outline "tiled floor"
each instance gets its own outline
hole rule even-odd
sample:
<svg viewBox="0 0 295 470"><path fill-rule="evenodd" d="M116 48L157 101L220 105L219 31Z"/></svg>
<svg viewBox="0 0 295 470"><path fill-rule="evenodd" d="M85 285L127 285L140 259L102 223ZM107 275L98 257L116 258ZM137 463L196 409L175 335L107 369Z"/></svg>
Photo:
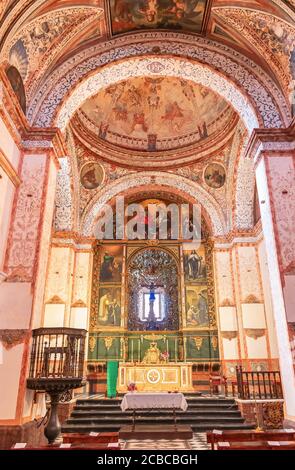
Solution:
<svg viewBox="0 0 295 470"><path fill-rule="evenodd" d="M135 440L121 441L121 448L124 450L206 450L210 449L206 441L206 434L199 433L194 434L193 439L188 441L180 440L175 440L171 441L167 440L160 440L156 441L152 440Z"/></svg>

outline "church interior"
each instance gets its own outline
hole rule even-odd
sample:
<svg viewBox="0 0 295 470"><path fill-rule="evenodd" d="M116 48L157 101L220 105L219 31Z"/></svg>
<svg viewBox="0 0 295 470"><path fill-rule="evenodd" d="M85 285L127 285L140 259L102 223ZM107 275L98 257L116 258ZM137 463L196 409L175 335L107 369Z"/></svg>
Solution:
<svg viewBox="0 0 295 470"><path fill-rule="evenodd" d="M0 449L57 449L140 450L144 449L239 450L295 450L295 12L295 0L0 0Z"/></svg>

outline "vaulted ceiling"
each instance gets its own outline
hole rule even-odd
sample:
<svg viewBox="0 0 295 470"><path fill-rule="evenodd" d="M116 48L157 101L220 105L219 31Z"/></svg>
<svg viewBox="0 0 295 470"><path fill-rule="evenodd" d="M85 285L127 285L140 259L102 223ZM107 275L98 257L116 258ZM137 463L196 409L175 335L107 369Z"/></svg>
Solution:
<svg viewBox="0 0 295 470"><path fill-rule="evenodd" d="M60 0L55 1L33 0L0 0L0 38L1 62L4 60L17 67L24 79L28 101L32 97L39 82L65 60L78 51L100 41L105 41L119 34L130 31L164 29L172 31L179 30L196 34L201 34L226 44L248 56L266 70L271 77L275 79L287 96L295 73L295 0L235 0L181 0L177 2L170 0L99 0L82 1Z"/></svg>

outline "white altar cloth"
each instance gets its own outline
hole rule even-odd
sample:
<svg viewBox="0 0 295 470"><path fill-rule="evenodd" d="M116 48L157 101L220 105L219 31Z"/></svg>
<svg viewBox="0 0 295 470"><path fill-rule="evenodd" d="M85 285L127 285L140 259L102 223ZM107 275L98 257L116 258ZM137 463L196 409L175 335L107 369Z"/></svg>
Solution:
<svg viewBox="0 0 295 470"><path fill-rule="evenodd" d="M142 409L179 409L186 412L188 405L186 399L182 393L142 393L130 392L125 395L122 401L121 406L122 411Z"/></svg>

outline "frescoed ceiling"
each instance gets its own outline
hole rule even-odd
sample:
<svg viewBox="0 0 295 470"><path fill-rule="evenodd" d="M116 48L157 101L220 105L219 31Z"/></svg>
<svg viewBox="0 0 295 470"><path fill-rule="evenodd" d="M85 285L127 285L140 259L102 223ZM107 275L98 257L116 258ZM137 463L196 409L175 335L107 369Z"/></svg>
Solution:
<svg viewBox="0 0 295 470"><path fill-rule="evenodd" d="M236 122L236 116L230 105L211 91L192 82L170 77L141 77L124 81L105 89L85 102L78 114L80 122L97 134L100 138L113 144L127 148L152 151L170 150L194 144L202 140L217 137L227 126L229 131Z"/></svg>
<svg viewBox="0 0 295 470"><path fill-rule="evenodd" d="M23 76L28 104L40 84L48 78L57 65L62 63L77 52L100 42L104 42L119 35L136 31L165 30L172 32L178 31L196 34L196 41L200 34L229 45L253 60L267 71L277 82L287 97L290 92L295 76L295 0L208 0L38 0L0 0L0 62L5 61L16 67Z"/></svg>
<svg viewBox="0 0 295 470"><path fill-rule="evenodd" d="M113 34L120 34L141 29L153 30L156 29L168 29L182 31L187 31L199 34L203 32L206 27L207 14L210 10L211 0L110 0L110 17L111 29Z"/></svg>

